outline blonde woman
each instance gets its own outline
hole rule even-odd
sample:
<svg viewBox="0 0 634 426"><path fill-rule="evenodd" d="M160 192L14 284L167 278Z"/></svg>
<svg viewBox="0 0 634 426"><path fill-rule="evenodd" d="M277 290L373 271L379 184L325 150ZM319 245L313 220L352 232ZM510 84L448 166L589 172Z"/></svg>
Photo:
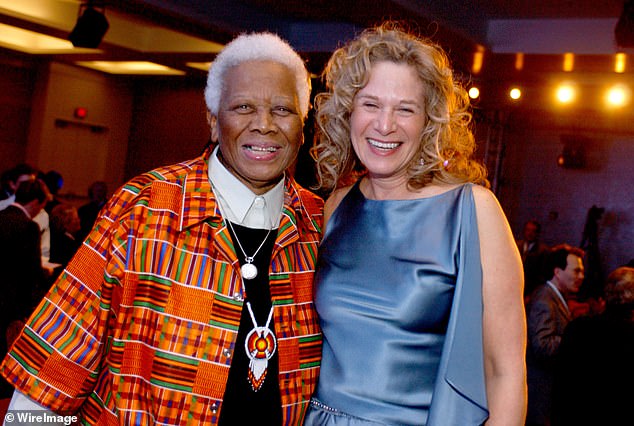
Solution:
<svg viewBox="0 0 634 426"><path fill-rule="evenodd" d="M454 79L446 56L438 46L414 36L389 23L367 31L334 53L324 73L328 90L316 99L319 140L313 149L322 189L334 190L325 204L326 225L315 285L315 301L325 339L320 377L306 420L306 425L481 425L523 425L525 413L525 319L522 301L523 277L519 254L505 217L494 195L487 188L484 168L471 159L475 142L469 127L468 97Z"/></svg>

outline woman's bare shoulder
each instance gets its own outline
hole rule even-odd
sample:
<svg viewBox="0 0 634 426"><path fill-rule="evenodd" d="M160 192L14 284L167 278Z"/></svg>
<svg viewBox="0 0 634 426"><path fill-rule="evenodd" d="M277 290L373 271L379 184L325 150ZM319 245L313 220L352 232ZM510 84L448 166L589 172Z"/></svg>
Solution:
<svg viewBox="0 0 634 426"><path fill-rule="evenodd" d="M339 188L332 192L325 202L324 209L324 223L327 224L330 216L335 211L337 207L350 190L353 185L343 187Z"/></svg>

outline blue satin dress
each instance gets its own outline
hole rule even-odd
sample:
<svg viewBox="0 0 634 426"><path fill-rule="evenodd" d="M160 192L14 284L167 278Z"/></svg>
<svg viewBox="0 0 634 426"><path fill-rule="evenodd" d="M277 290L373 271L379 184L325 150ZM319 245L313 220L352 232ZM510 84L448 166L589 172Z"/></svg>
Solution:
<svg viewBox="0 0 634 426"><path fill-rule="evenodd" d="M321 247L316 283L315 301L324 335L324 343L319 382L305 421L305 425L480 425L487 417L483 370L481 329L482 315L479 243L471 185L466 184L432 197L412 200L371 200L364 197L357 182L331 216Z"/></svg>

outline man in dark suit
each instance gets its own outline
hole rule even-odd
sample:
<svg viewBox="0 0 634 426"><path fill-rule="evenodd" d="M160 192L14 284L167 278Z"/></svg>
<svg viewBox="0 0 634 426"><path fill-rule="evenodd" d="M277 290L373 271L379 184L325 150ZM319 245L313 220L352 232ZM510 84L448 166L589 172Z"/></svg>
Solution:
<svg viewBox="0 0 634 426"><path fill-rule="evenodd" d="M524 292L526 301L538 285L544 282L547 277L543 276L544 263L544 255L548 250L548 246L544 244L540 241L541 225L537 220L531 219L524 224L522 239L516 241L522 260L524 271L525 285Z"/></svg>
<svg viewBox="0 0 634 426"><path fill-rule="evenodd" d="M83 241L92 229L95 222L100 211L104 206L108 198L108 191L107 184L102 181L96 181L91 184L88 190L89 202L79 207L78 212L80 220L80 230L77 234L77 240Z"/></svg>
<svg viewBox="0 0 634 426"><path fill-rule="evenodd" d="M527 425L534 426L550 426L550 420L552 385L554 364L564 330L572 318L568 301L579 289L584 278L583 253L581 249L564 244L552 248L546 259L548 270L552 272L552 277L534 291L527 309L528 340L527 355L528 405Z"/></svg>
<svg viewBox="0 0 634 426"><path fill-rule="evenodd" d="M619 267L608 276L604 289L606 305L605 311L597 315L581 317L573 320L566 329L562 338L554 376L552 424L558 426L630 425L634 425L634 412L631 408L632 392L623 390L634 382L634 267Z"/></svg>
<svg viewBox="0 0 634 426"><path fill-rule="evenodd" d="M16 322L23 321L29 316L37 300L38 295L42 294L45 277L41 264L40 231L38 224L32 220L44 207L49 197L48 191L45 184L40 180L31 180L20 183L15 195L15 202L0 212L0 331L0 357L4 357L7 352L9 341ZM0 398L10 397L14 389L2 379L0 385Z"/></svg>

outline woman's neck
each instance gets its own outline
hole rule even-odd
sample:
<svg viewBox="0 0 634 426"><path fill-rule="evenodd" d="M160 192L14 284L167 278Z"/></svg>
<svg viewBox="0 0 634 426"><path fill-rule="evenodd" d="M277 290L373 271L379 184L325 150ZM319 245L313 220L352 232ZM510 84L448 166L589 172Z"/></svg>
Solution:
<svg viewBox="0 0 634 426"><path fill-rule="evenodd" d="M424 198L434 196L455 188L457 184L449 184L433 182L420 189L414 189L409 187L406 179L388 178L377 178L367 175L362 178L360 185L360 189L364 196L369 199L380 200L400 200Z"/></svg>

